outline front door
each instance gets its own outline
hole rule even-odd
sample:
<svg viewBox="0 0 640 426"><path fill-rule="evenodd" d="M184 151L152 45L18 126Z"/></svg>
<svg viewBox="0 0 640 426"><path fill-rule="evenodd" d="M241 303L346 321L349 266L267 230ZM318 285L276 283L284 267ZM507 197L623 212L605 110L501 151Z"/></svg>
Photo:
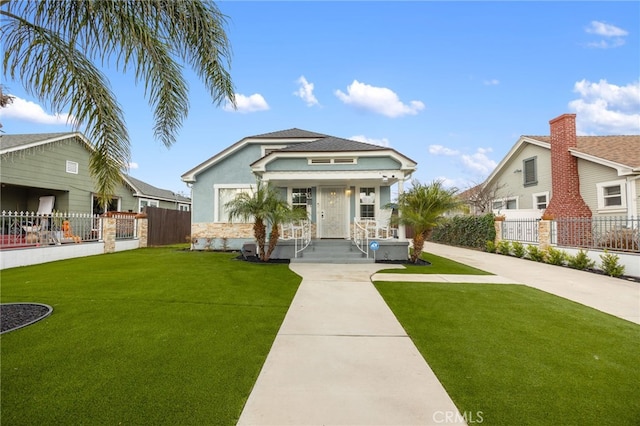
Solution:
<svg viewBox="0 0 640 426"><path fill-rule="evenodd" d="M346 219L347 215L346 212L347 202L344 188L330 187L325 188L321 188L321 207L319 216L320 224L319 228L320 232L320 238L346 238Z"/></svg>

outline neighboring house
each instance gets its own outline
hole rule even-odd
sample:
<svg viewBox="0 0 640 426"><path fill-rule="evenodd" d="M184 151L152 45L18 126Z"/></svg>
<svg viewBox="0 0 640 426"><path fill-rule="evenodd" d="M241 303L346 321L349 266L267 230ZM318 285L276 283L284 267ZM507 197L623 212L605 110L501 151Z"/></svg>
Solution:
<svg viewBox="0 0 640 426"><path fill-rule="evenodd" d="M55 196L54 209L62 212L85 213L104 213L104 208L98 204L95 196L93 181L89 171L89 158L94 146L80 133L76 132L61 133L6 135L0 135L0 151L1 211L34 212L38 209L40 196ZM123 175L123 182L118 186L108 207L108 211L121 211L140 212L145 205L150 205L173 209L189 210L190 201L188 198L154 187L127 175Z"/></svg>
<svg viewBox="0 0 640 426"><path fill-rule="evenodd" d="M329 239L349 239L354 218L376 219L389 214L383 208L391 199L391 185L398 184L398 192L403 192L403 184L416 169L416 162L391 148L354 141L294 128L244 138L185 173L181 177L192 189L192 238L224 238L229 247L238 248L243 242L253 240L252 224L230 223L225 204L241 192L250 191L258 178L277 187L293 208L306 209L311 222L312 238Z"/></svg>
<svg viewBox="0 0 640 426"><path fill-rule="evenodd" d="M640 135L616 136L576 136L575 114L564 114L550 121L550 136L522 136L483 184L486 190L495 189L494 212L507 213L507 219L511 209L528 210L533 216L537 212L538 218L543 212L558 217L589 217L620 216L637 218L640 207Z"/></svg>

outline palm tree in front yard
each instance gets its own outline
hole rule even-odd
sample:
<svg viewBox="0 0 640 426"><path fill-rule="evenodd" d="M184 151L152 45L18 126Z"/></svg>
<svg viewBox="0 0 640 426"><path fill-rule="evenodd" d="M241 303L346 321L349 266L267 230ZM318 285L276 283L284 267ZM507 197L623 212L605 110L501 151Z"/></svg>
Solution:
<svg viewBox="0 0 640 426"><path fill-rule="evenodd" d="M445 188L442 181L437 180L427 184L423 184L414 179L411 189L399 195L397 206L399 215L392 217L392 223L412 227L414 232L413 241L413 251L410 258L412 263L417 263L426 240L435 226L441 221L445 212L459 210L462 204L456 196L458 190L454 188Z"/></svg>
<svg viewBox="0 0 640 426"><path fill-rule="evenodd" d="M255 190L251 193L244 192L237 194L234 199L225 204L225 208L228 210L230 220L240 219L246 222L254 220L253 230L258 248L258 254L261 261L268 261L276 245L279 238L279 224L297 217L287 203L280 195L279 191L269 183L265 183L257 179ZM267 225L271 226L269 245L267 249Z"/></svg>

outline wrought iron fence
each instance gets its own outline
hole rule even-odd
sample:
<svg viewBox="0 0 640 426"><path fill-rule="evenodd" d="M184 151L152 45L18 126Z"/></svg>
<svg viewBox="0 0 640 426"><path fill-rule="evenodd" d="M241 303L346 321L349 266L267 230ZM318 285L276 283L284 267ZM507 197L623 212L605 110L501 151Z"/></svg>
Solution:
<svg viewBox="0 0 640 426"><path fill-rule="evenodd" d="M554 220L551 230L551 243L561 246L601 249L624 252L640 253L640 218L618 217L610 217L580 218L558 218Z"/></svg>
<svg viewBox="0 0 640 426"><path fill-rule="evenodd" d="M136 214L126 213L114 213L109 215L116 220L116 240L133 239L136 235L136 220L135 218Z"/></svg>
<svg viewBox="0 0 640 426"><path fill-rule="evenodd" d="M507 240L529 243L538 243L539 241L538 234L539 220L531 218L526 218L522 219L511 219L503 221L502 230L502 239Z"/></svg>

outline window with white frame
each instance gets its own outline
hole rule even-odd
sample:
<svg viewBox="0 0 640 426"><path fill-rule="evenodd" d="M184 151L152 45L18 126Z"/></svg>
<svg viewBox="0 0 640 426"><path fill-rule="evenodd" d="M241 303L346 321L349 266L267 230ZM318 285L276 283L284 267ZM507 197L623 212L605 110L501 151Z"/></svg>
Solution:
<svg viewBox="0 0 640 426"><path fill-rule="evenodd" d="M549 193L547 192L542 192L540 193L536 193L532 194L533 203L532 204L534 209L543 210L547 208L549 199Z"/></svg>
<svg viewBox="0 0 640 426"><path fill-rule="evenodd" d="M375 188L371 187L362 187L360 189L359 198L360 218L364 218L371 219L375 218L375 203L376 199Z"/></svg>
<svg viewBox="0 0 640 426"><path fill-rule="evenodd" d="M618 180L616 181L605 182L597 184L598 209L607 210L616 210L626 209L626 187L625 180Z"/></svg>
<svg viewBox="0 0 640 426"><path fill-rule="evenodd" d="M214 222L223 222L225 223L230 222L229 215L229 210L226 206L227 203L235 199L238 194L244 193L251 194L252 190L251 185L245 184L222 184L218 185L214 185L214 203L215 207L214 214ZM237 218L233 221L238 222L242 221L242 218Z"/></svg>
<svg viewBox="0 0 640 426"><path fill-rule="evenodd" d="M291 201L293 209L298 209L302 210L306 212L308 211L308 203L310 200L311 192L311 188L292 188L292 196Z"/></svg>
<svg viewBox="0 0 640 426"><path fill-rule="evenodd" d="M509 210L518 208L517 198L515 197L510 197L508 198L500 199L492 201L492 206L493 210L509 209Z"/></svg>
<svg viewBox="0 0 640 426"><path fill-rule="evenodd" d="M523 184L526 188L526 186L532 186L537 184L537 161L536 157L532 157L527 159L523 160Z"/></svg>
<svg viewBox="0 0 640 426"><path fill-rule="evenodd" d="M159 207L159 202L158 200L144 199L139 199L139 207L138 211L143 213L144 208L148 206L153 207Z"/></svg>
<svg viewBox="0 0 640 426"><path fill-rule="evenodd" d="M183 211L190 211L190 205L188 204L179 204L178 206L178 210Z"/></svg>

